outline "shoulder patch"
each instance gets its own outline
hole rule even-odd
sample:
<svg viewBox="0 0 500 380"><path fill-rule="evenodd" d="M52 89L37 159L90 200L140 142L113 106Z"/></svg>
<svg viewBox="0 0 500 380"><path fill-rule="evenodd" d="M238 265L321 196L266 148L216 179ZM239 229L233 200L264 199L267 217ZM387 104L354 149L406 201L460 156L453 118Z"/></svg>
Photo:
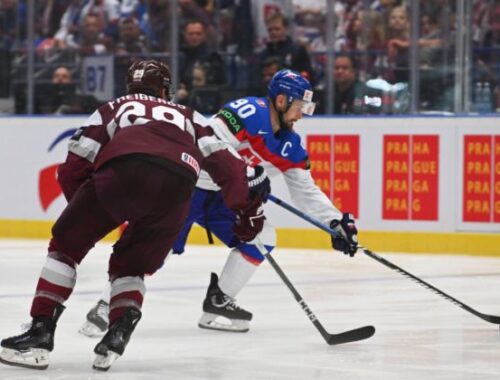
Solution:
<svg viewBox="0 0 500 380"><path fill-rule="evenodd" d="M237 113L232 110L228 108L224 108L217 113L217 117L218 117L224 121L228 128L233 134L237 134L239 132L243 129L243 124L240 118L237 114Z"/></svg>
<svg viewBox="0 0 500 380"><path fill-rule="evenodd" d="M267 106L264 100L260 99L257 99L256 102L258 105L264 108L268 107Z"/></svg>

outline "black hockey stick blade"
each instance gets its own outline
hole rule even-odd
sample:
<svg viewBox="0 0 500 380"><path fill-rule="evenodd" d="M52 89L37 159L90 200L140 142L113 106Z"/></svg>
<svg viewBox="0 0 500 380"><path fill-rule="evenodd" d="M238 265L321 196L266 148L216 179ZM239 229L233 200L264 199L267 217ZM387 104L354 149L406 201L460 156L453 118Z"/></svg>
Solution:
<svg viewBox="0 0 500 380"><path fill-rule="evenodd" d="M347 343L354 342L367 339L374 335L376 330L374 326L369 325L337 334L326 334L324 337L326 341L329 345L337 345Z"/></svg>
<svg viewBox="0 0 500 380"><path fill-rule="evenodd" d="M298 303L309 319L320 333L328 345L335 345L363 340L371 337L375 332L375 328L372 326L366 326L337 334L329 334L326 330L293 285L281 268L269 252L265 252L264 248L257 244L257 246L263 253L267 260L291 292Z"/></svg>

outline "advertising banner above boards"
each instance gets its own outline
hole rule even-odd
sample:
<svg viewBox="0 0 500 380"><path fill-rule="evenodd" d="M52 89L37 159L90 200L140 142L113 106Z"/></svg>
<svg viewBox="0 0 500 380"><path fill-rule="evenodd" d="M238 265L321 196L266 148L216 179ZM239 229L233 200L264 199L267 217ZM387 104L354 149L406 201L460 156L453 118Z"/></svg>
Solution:
<svg viewBox="0 0 500 380"><path fill-rule="evenodd" d="M481 124L474 118L437 117L411 118L340 118L315 117L302 120L295 126L310 154L312 174L317 184L341 210L353 212L361 231L427 231L449 233L459 231L500 232L500 118L481 118ZM0 220L55 220L66 204L57 183L56 166L65 159L68 140L72 134L84 121L85 117L23 117L19 118L2 118L0 124L0 150L3 160L3 172L7 186L0 187L0 197L3 201L0 211ZM314 229L314 227L269 202L265 206L269 221L277 227ZM273 179L272 192L285 201L291 201L283 178Z"/></svg>

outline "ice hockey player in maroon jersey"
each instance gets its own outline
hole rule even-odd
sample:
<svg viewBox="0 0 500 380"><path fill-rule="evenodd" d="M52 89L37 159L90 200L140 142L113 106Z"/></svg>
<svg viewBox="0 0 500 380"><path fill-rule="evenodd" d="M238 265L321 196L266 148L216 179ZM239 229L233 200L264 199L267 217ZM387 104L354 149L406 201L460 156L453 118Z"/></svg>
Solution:
<svg viewBox="0 0 500 380"><path fill-rule="evenodd" d="M0 361L6 364L43 370L49 365L49 352L53 350L56 324L76 283L76 268L96 242L125 221L129 224L113 248L108 270L111 283L111 293L108 331L95 348L94 369L105 370L122 354L141 315L141 308L145 294L144 275L153 273L162 265L188 213L192 192L201 169L207 170L221 187L225 203L239 214L239 224L235 226L235 233L243 240L254 237L262 229L263 217L261 204L262 192L268 192L269 182L268 178L248 178L246 165L226 144L217 138L202 115L188 108L168 101L171 87L170 74L167 65L153 60L136 61L129 69L127 80L128 94L100 107L75 134L71 139L67 158L58 171L60 184L69 203L53 226L47 259L40 276L31 308L32 325L27 332L1 341Z"/></svg>

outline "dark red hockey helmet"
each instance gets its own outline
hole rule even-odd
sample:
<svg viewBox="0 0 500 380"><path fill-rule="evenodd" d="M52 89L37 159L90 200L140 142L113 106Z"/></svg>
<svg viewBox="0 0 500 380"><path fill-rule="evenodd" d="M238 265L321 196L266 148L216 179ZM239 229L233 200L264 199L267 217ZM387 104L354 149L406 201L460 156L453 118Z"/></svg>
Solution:
<svg viewBox="0 0 500 380"><path fill-rule="evenodd" d="M133 63L128 70L127 79L127 89L128 93L142 93L153 96L160 97L162 88L166 90L166 94L169 100L170 99L172 82L170 71L167 65L161 62L154 60L138 60Z"/></svg>

